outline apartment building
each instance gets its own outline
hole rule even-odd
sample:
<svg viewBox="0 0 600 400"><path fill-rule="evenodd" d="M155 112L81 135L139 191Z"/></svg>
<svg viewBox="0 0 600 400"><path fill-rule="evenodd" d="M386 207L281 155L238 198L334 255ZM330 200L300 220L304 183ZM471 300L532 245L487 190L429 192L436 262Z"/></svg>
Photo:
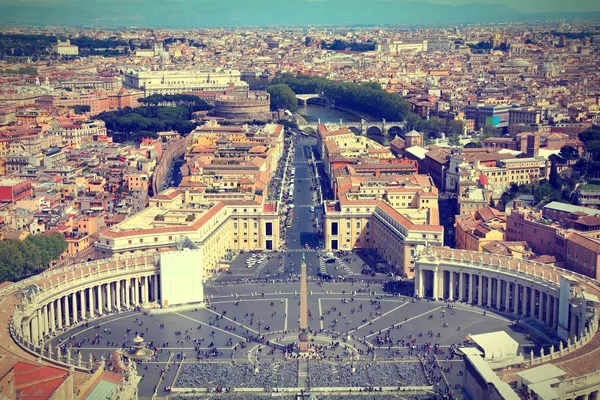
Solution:
<svg viewBox="0 0 600 400"><path fill-rule="evenodd" d="M506 218L504 214L494 208L487 206L471 214L457 216L455 224L456 232L455 238L456 242L456 248L481 252L488 243L496 241L502 241L504 238L504 230L506 226Z"/></svg>
<svg viewBox="0 0 600 400"><path fill-rule="evenodd" d="M370 249L375 251L379 257L390 265L396 273L410 277L414 273L412 259L417 246L426 244L439 245L443 244L443 227L439 225L438 192L430 177L422 175L380 177L376 179L360 178L345 178L340 180L336 201L326 203L324 232L326 249L332 250Z"/></svg>
<svg viewBox="0 0 600 400"><path fill-rule="evenodd" d="M107 132L104 121L97 120L80 123L60 123L56 120L52 122L51 128L47 132L46 134L60 137L63 143L70 146L79 145L93 141L95 137L107 136Z"/></svg>
<svg viewBox="0 0 600 400"><path fill-rule="evenodd" d="M475 120L475 129L478 130L485 126L489 126L499 128L504 128L509 126L509 112L512 106L503 104L493 105L485 104L481 103L481 104L470 105L465 108L465 113L466 119Z"/></svg>
<svg viewBox="0 0 600 400"><path fill-rule="evenodd" d="M600 278L600 267L598 256L600 252L600 214L598 210L588 209L582 213L581 207L555 202L548 204L541 212L521 207L516 200L513 209L507 218L506 241L526 241L528 245L536 254L553 256L557 258L560 264L567 268L596 279Z"/></svg>

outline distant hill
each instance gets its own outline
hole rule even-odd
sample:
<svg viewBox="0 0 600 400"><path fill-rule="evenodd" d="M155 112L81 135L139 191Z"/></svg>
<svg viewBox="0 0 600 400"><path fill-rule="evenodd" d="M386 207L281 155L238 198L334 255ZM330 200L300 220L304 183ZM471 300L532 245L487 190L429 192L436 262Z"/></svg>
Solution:
<svg viewBox="0 0 600 400"><path fill-rule="evenodd" d="M9 2L5 5L0 5L0 22L45 25L61 24L133 26L148 27L187 27L313 25L441 25L558 19L600 19L600 12L576 13L524 13L501 4L437 4L420 1L400 0L188 0L121 0L86 1L56 0L51 2Z"/></svg>

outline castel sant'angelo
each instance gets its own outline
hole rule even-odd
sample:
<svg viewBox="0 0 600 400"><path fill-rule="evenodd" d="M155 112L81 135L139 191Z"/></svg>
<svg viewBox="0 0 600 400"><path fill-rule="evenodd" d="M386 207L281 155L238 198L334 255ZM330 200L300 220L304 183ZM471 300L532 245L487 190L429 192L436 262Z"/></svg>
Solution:
<svg viewBox="0 0 600 400"><path fill-rule="evenodd" d="M229 120L241 122L254 120L267 121L270 117L270 95L265 91L250 91L247 86L231 86L225 94L218 97L215 102L215 116L229 119Z"/></svg>

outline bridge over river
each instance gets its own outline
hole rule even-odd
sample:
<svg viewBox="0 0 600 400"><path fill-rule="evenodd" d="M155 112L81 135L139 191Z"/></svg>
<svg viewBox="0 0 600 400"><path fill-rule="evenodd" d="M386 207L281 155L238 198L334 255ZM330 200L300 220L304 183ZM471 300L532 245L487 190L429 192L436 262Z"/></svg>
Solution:
<svg viewBox="0 0 600 400"><path fill-rule="evenodd" d="M344 122L341 118L339 123L328 122L324 122L324 125L330 130L335 130L341 127L346 127L362 135L372 134L374 130L378 130L380 135L390 135L390 130L397 129L404 131L406 127L406 121L387 121L384 119L381 121L368 121L364 119L357 122ZM320 119L315 123L311 123L299 124L299 128L303 130L306 128L311 128L315 130L321 123Z"/></svg>

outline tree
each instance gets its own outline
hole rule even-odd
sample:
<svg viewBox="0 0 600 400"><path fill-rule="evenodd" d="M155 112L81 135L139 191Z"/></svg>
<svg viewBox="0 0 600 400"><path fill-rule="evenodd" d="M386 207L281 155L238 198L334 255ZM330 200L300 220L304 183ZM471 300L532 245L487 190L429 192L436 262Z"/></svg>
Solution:
<svg viewBox="0 0 600 400"><path fill-rule="evenodd" d="M291 113L297 111L298 107L298 102L297 98L295 94L288 85L284 84L276 84L266 88L270 95L271 108L272 110L285 109L289 110Z"/></svg>
<svg viewBox="0 0 600 400"><path fill-rule="evenodd" d="M590 129L579 134L579 139L587 145L587 142L596 140L600 140L600 130L594 129Z"/></svg>
<svg viewBox="0 0 600 400"><path fill-rule="evenodd" d="M448 133L448 134L461 135L463 134L464 126L464 121L460 120L449 120L447 124L446 129Z"/></svg>
<svg viewBox="0 0 600 400"><path fill-rule="evenodd" d="M563 146L560 151L559 154L560 157L568 161L573 161L579 159L579 154L578 150L573 147L569 146Z"/></svg>
<svg viewBox="0 0 600 400"><path fill-rule="evenodd" d="M75 114L79 115L90 112L91 111L91 107L88 105L76 105L71 107L74 109Z"/></svg>
<svg viewBox="0 0 600 400"><path fill-rule="evenodd" d="M451 146L460 146L460 138L458 135L454 134L448 136L448 144Z"/></svg>
<svg viewBox="0 0 600 400"><path fill-rule="evenodd" d="M556 161L552 161L551 166L551 168L549 178L549 182L553 189L559 190L560 189L562 185L560 175L558 174Z"/></svg>
<svg viewBox="0 0 600 400"><path fill-rule="evenodd" d="M68 247L63 235L58 233L48 235L44 234L36 235L30 235L24 241L12 240L5 240L0 243L0 282L9 281L17 281L39 272L48 267L51 261L58 258Z"/></svg>
<svg viewBox="0 0 600 400"><path fill-rule="evenodd" d="M600 155L600 140L590 140L585 143L586 150L591 154L592 158L592 160L598 160Z"/></svg>
<svg viewBox="0 0 600 400"><path fill-rule="evenodd" d="M500 130L497 128L492 126L486 125L484 126L483 127L483 138L492 137L498 137L500 134Z"/></svg>

